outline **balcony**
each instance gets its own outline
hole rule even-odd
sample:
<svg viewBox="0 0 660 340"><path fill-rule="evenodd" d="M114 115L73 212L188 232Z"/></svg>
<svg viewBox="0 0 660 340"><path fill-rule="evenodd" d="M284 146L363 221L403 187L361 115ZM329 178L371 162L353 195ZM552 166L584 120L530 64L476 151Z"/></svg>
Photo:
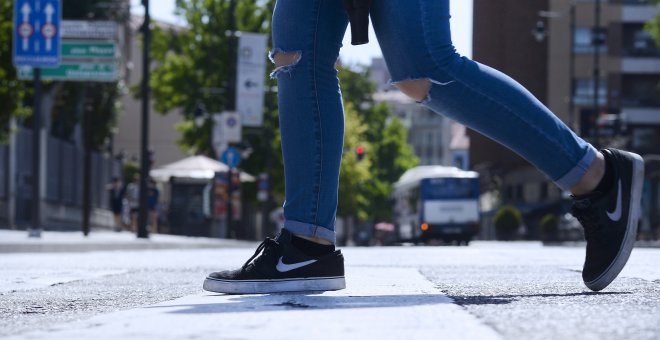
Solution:
<svg viewBox="0 0 660 340"><path fill-rule="evenodd" d="M621 63L621 67L622 73L627 74L660 74L660 57L649 57L641 58L627 57L623 57Z"/></svg>
<svg viewBox="0 0 660 340"><path fill-rule="evenodd" d="M626 124L639 125L660 125L660 108L627 108L622 108L622 113L623 119Z"/></svg>
<svg viewBox="0 0 660 340"><path fill-rule="evenodd" d="M649 1L637 1L631 0L625 1L623 1L624 6L622 6L622 22L631 23L643 23L653 19L660 11L660 6L653 4Z"/></svg>

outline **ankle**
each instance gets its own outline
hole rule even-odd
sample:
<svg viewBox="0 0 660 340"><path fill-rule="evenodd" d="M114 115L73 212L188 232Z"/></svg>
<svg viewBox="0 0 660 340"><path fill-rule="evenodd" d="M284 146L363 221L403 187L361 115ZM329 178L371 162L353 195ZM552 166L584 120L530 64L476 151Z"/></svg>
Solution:
<svg viewBox="0 0 660 340"><path fill-rule="evenodd" d="M304 239L308 241L323 245L332 245L332 243L330 241L316 237L311 237L297 234L293 234L293 236Z"/></svg>
<svg viewBox="0 0 660 340"><path fill-rule="evenodd" d="M587 171L580 180L574 187L570 188L570 192L574 195L583 195L592 192L598 185L603 178L605 174L606 165L605 160L603 154L599 152Z"/></svg>
<svg viewBox="0 0 660 340"><path fill-rule="evenodd" d="M293 235L291 238L292 245L300 251L308 256L315 257L320 257L331 253L335 251L335 247L332 243L324 244L318 243L318 238L316 241L312 240L308 240L308 237L304 237Z"/></svg>

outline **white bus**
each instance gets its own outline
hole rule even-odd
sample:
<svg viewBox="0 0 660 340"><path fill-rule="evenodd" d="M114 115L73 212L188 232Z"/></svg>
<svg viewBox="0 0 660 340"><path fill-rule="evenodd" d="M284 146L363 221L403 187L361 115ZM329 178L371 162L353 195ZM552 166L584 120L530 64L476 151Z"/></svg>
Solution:
<svg viewBox="0 0 660 340"><path fill-rule="evenodd" d="M446 242L453 242L462 243L467 245L478 232L480 223L479 194L479 174L472 171L465 171L454 167L434 166L420 166L409 170L395 183L392 196L394 203L393 216L399 241L425 242L434 239L440 239Z"/></svg>

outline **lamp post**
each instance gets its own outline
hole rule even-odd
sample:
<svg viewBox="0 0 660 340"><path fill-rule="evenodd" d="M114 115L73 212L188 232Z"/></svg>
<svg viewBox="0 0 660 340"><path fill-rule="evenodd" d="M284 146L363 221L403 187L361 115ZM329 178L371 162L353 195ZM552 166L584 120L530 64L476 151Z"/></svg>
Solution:
<svg viewBox="0 0 660 340"><path fill-rule="evenodd" d="M147 222L148 218L148 203L147 180L149 173L149 148L148 144L149 136L149 115L150 89L149 85L150 69L150 45L151 41L149 4L149 0L141 0L145 10L142 29L143 37L143 77L141 86L142 104L141 144L141 160L139 190L139 204L138 219L137 238L148 238Z"/></svg>
<svg viewBox="0 0 660 340"><path fill-rule="evenodd" d="M575 116L574 118L575 104L574 98L575 92L575 58L576 60L575 45L576 19L576 5L572 0L569 4L569 29L570 35L569 42L570 44L569 49L570 53L569 62L569 79L570 83L568 101L568 120L567 125L573 130L575 126ZM532 32L536 40L540 43L546 39L548 35L548 30L545 24L541 19L537 23L535 28ZM547 19L560 19L566 16L563 12L545 11L539 11L539 17Z"/></svg>
<svg viewBox="0 0 660 340"><path fill-rule="evenodd" d="M595 0L594 13L594 26L592 35L593 49L593 89L594 93L593 98L593 111L596 116L596 122L598 118L600 107L599 103L600 73L601 73L600 66L600 47L602 38L601 35L601 0ZM600 128L598 123L595 124L595 141L596 147L600 147Z"/></svg>

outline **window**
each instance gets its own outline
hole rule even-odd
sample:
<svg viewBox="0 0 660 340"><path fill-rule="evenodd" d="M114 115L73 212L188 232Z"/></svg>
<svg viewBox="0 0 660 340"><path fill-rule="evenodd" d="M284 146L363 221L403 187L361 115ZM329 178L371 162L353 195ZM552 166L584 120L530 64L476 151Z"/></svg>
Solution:
<svg viewBox="0 0 660 340"><path fill-rule="evenodd" d="M632 135L632 142L633 148L638 149L653 149L657 145L656 140L655 129L651 128L634 128Z"/></svg>
<svg viewBox="0 0 660 340"><path fill-rule="evenodd" d="M596 42L599 46L599 53L607 53L607 46L605 42L607 38L607 31L601 27L598 34L594 34L594 29L592 28L580 27L575 29L574 34L574 44L573 48L575 53L593 53Z"/></svg>
<svg viewBox="0 0 660 340"><path fill-rule="evenodd" d="M575 79L575 86L574 103L577 105L589 105L593 104L594 98L594 83L593 79ZM606 104L607 100L607 84L605 80L599 81L598 96L598 103L602 105Z"/></svg>

